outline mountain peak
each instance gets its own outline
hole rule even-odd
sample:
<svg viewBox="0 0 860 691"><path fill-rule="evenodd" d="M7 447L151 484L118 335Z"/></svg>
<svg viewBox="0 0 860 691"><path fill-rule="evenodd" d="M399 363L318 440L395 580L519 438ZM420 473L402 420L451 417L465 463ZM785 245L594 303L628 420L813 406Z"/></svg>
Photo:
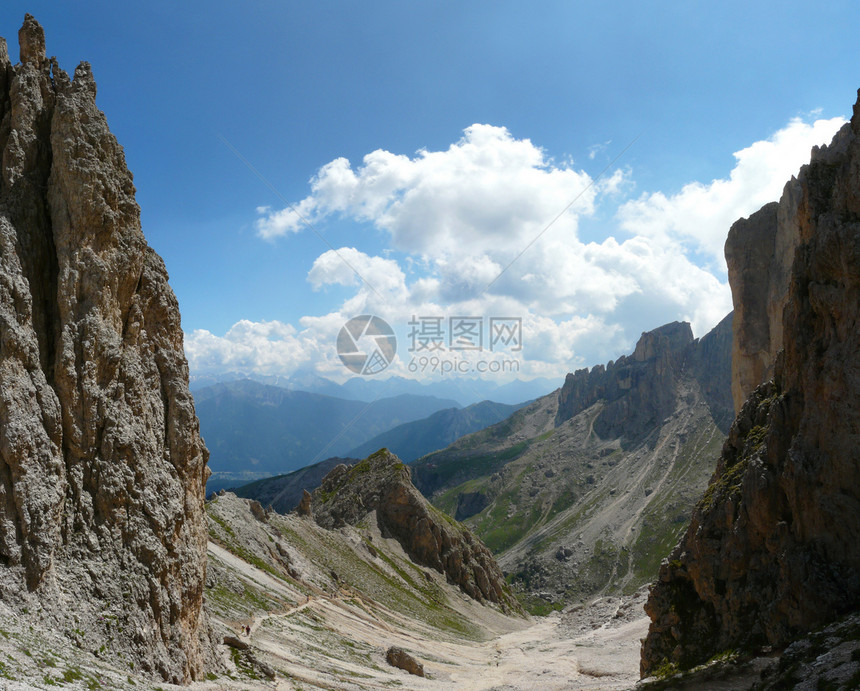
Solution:
<svg viewBox="0 0 860 691"><path fill-rule="evenodd" d="M320 487L313 492L311 510L315 520L322 527L333 529L346 525L356 525L373 513L383 535L395 538L416 563L432 568L445 575L449 582L458 586L468 595L477 600L497 603L507 610L519 611L519 606L505 583L504 578L490 551L466 528L432 506L412 484L410 469L386 449L382 449L353 466L338 465L324 478Z"/></svg>
<svg viewBox="0 0 860 691"><path fill-rule="evenodd" d="M20 62L23 64L32 64L38 67L42 66L46 60L46 47L45 34L43 28L35 18L29 14L26 14L21 28L18 33L20 56Z"/></svg>
<svg viewBox="0 0 860 691"><path fill-rule="evenodd" d="M675 321L647 332L643 332L635 348L632 358L640 362L652 359L663 353L673 353L681 351L694 341L692 330L689 323Z"/></svg>
<svg viewBox="0 0 860 691"><path fill-rule="evenodd" d="M728 387L731 347L729 340L720 341L721 347L714 348L707 338L695 340L688 322L673 322L642 334L632 356L621 356L617 361L568 374L559 396L559 404L556 423L560 424L600 401L606 404L595 420L594 429L603 438L622 437L628 441L638 440L653 432L663 420L675 411L678 393L677 382L686 377L694 377L710 392L712 380L723 381ZM725 417L721 410L722 403L730 398L729 393L717 390L708 395L717 419ZM709 360L706 364L699 351L704 348L711 350ZM726 376L712 376L714 371Z"/></svg>

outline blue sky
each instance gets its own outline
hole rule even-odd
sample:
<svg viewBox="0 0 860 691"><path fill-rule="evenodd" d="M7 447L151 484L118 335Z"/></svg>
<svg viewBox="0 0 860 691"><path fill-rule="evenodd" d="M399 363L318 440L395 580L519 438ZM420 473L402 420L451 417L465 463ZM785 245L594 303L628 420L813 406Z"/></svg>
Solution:
<svg viewBox="0 0 860 691"><path fill-rule="evenodd" d="M552 376L629 351L641 331L675 319L690 319L699 336L731 305L719 249L731 221L774 198L814 145L826 142L850 111L860 82L857 3L526 2L302 2L66 3L5 1L0 9L0 31L17 55L16 33L26 11L45 26L49 51L69 73L80 59L91 61L99 87L98 102L123 147L135 178L146 238L164 258L180 302L192 368L289 374L301 368L340 378L346 375L333 350L343 319L369 310L390 319L403 340L409 313L518 314L524 319L522 376ZM583 197L484 294L481 289L583 189ZM298 202L322 237L277 213ZM371 291L342 272L344 256L375 287ZM232 145L279 194L275 194L230 150ZM634 143L599 180L597 175L635 139Z"/></svg>

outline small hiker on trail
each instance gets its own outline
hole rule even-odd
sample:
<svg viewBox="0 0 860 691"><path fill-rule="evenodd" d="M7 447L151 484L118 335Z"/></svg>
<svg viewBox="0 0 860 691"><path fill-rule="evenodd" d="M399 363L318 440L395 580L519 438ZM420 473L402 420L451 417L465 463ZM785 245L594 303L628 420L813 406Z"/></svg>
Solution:
<svg viewBox="0 0 860 691"><path fill-rule="evenodd" d="M251 628L250 626L246 626L247 635L250 636L251 634Z"/></svg>

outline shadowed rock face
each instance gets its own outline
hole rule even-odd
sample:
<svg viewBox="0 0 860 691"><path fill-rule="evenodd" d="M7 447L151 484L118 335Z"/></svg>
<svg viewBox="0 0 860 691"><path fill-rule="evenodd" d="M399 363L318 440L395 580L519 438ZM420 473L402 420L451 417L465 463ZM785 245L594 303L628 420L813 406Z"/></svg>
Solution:
<svg viewBox="0 0 860 691"><path fill-rule="evenodd" d="M786 188L777 210L794 209L794 215L778 221L796 234L782 241L791 256L774 258L777 268L791 264L790 283L777 329L762 324L780 313L779 291L767 290L767 305L756 301L744 320L758 313L756 328L772 337L779 331L783 350L773 364L773 380L758 387L745 403L733 425L711 485L697 507L687 533L661 570L645 609L653 621L642 651L643 676L666 660L688 667L725 649L766 644L779 646L860 606L860 418L860 218L860 102L851 120L827 147L813 149L812 160ZM735 225L732 251L744 253L744 242L756 242L755 224ZM749 287L750 273L731 272L734 296L760 292ZM763 352L773 348L765 338Z"/></svg>
<svg viewBox="0 0 860 691"><path fill-rule="evenodd" d="M341 464L332 470L312 496L312 514L317 523L324 528L335 529L346 524L355 525L373 511L383 535L395 538L414 562L444 573L449 582L459 586L466 594L479 601L488 600L519 612L519 605L511 594L491 553L469 530L430 505L412 484L409 467L384 448L351 468Z"/></svg>
<svg viewBox="0 0 860 691"><path fill-rule="evenodd" d="M650 435L676 409L678 384L683 377L691 375L698 380L719 424L725 418L724 432L728 427L731 404L726 383L729 377L728 343L731 338L731 314L704 338L695 340L688 322L674 322L642 334L632 355L620 357L617 361L568 374L560 392L556 426L603 399L606 405L594 422L594 430L602 439L621 438L625 444L635 443Z"/></svg>
<svg viewBox="0 0 860 691"><path fill-rule="evenodd" d="M72 79L45 52L44 32L28 14L19 35L21 63L12 66L4 39L0 41L0 417L0 588L3 600L60 629L85 631L81 645L96 651L103 644L144 670L181 683L199 677L204 663L202 596L205 572L206 540L203 506L207 453L199 434L188 378L179 313L162 260L147 245L141 229L134 186L121 149L95 104L96 88L88 63L79 64Z"/></svg>

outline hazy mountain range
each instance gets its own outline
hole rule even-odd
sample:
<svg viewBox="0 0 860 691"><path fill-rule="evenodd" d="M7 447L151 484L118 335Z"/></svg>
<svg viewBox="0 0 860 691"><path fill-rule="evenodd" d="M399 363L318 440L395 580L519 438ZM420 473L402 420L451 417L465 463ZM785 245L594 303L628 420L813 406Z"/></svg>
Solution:
<svg viewBox="0 0 860 691"><path fill-rule="evenodd" d="M261 384L250 380L242 380L203 388L194 394L202 434L210 452L210 464L213 474L208 487L209 491L228 485L232 486L254 478L292 471L331 456L346 455L352 448L397 425L424 418L440 410L459 407L455 400L404 394L367 403Z"/></svg>
<svg viewBox="0 0 860 691"><path fill-rule="evenodd" d="M385 379L374 377L354 377L340 384L310 372L298 372L289 377L240 372L220 373L192 373L190 385L195 394L205 388L213 385L247 379L263 384L335 397L343 399L369 402L374 400L406 394L451 399L457 402L458 406L466 406L486 400L507 404L517 404L546 394L558 386L557 381L549 378L539 378L527 381L516 380L501 384L494 380L486 380L457 377L435 381L422 382L395 376Z"/></svg>

